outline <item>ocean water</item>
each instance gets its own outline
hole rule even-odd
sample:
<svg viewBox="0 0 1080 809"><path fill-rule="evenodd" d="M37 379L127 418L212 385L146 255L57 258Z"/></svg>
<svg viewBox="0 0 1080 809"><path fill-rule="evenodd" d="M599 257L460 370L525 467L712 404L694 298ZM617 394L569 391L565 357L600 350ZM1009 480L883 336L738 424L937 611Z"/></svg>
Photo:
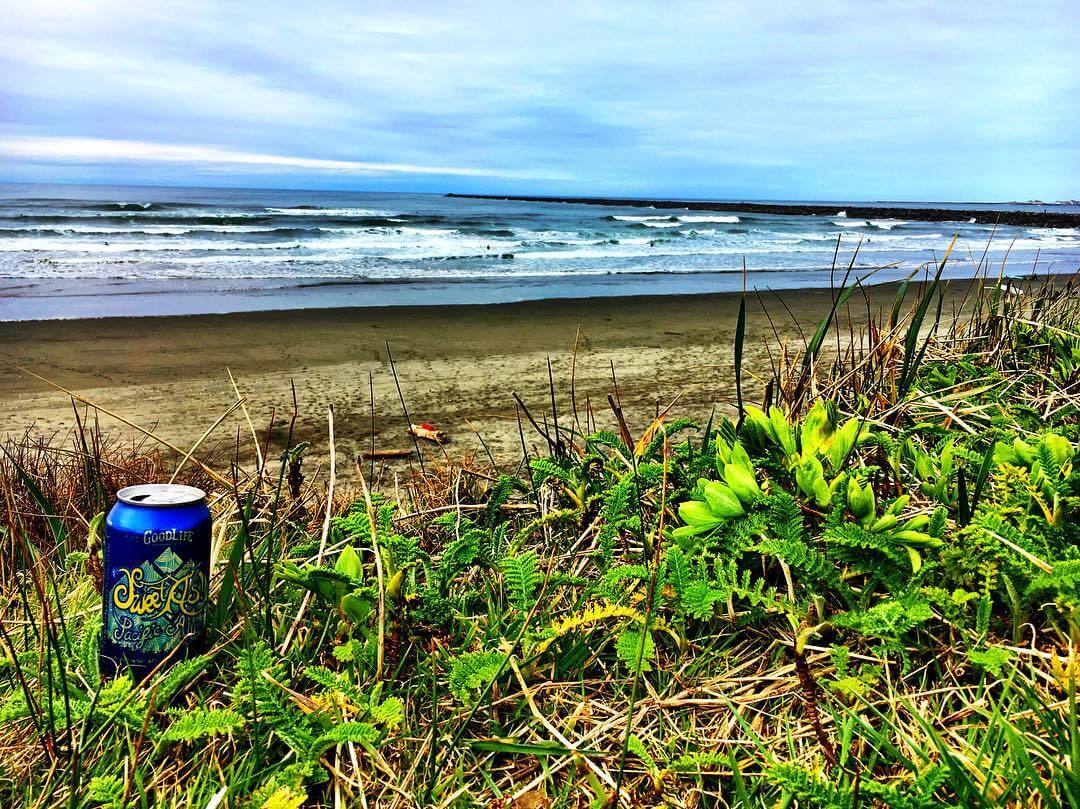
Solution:
<svg viewBox="0 0 1080 809"><path fill-rule="evenodd" d="M759 290L825 287L854 260L853 276L886 282L925 270L941 258L954 234L960 236L945 275L972 276L980 266L1013 275L1041 272L1073 272L1080 268L1080 228L994 227L982 224L849 218L839 202L833 216L792 216L446 198L438 195L90 186L0 185L0 320L176 314L312 307L482 303L559 297L735 291L745 286ZM968 208L1041 207L953 205ZM1052 210L1080 212L1080 208L1056 206Z"/></svg>

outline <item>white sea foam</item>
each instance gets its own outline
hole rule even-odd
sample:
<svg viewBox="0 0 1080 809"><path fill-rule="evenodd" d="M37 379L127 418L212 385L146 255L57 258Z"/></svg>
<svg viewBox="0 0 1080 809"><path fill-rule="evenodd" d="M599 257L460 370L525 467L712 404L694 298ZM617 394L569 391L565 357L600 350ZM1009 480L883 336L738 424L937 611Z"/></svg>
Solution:
<svg viewBox="0 0 1080 809"><path fill-rule="evenodd" d="M864 220L841 218L832 220L833 224L839 227L852 228L873 228L881 230L890 230L908 224L905 220L891 219L869 220Z"/></svg>
<svg viewBox="0 0 1080 809"><path fill-rule="evenodd" d="M1051 237L1061 237L1080 236L1080 228L1060 228L1049 227L1045 228L1028 228L1027 232L1032 235L1042 238Z"/></svg>
<svg viewBox="0 0 1080 809"><path fill-rule="evenodd" d="M691 215L681 215L676 218L681 222L690 223L706 223L729 224L739 223L741 221L739 217L734 215L725 216Z"/></svg>
<svg viewBox="0 0 1080 809"><path fill-rule="evenodd" d="M34 280L61 279L80 284L95 279L159 279L163 289L174 279L195 278L245 289L244 279L266 277L287 285L317 283L320 278L354 280L470 279L650 273L665 274L728 272L739 269L745 256L750 270L818 271L832 262L838 231L843 234L839 250L848 257L861 236L860 268L894 264L910 270L946 248L952 233L943 226L889 219L855 219L842 210L832 217L755 218L738 228L739 215L685 209L637 210L635 215L582 217L579 209L562 211L547 205L519 213L516 207L491 211L432 201L419 211L394 198L372 198L368 208L344 198L341 207L264 207L265 200L244 206L229 202L174 210L74 211L78 206L0 205L0 277ZM1015 236L1011 257L1017 265L1042 250L1041 266L1073 264L1080 256L1080 228L1001 228L994 239L993 254L999 257ZM957 225L963 239L986 239L987 225Z"/></svg>
<svg viewBox="0 0 1080 809"><path fill-rule="evenodd" d="M35 226L19 229L23 232L29 233L100 234L105 238L109 233L121 237L131 235L168 236L183 235L195 232L245 233L265 233L287 228L289 225L209 225L193 224L185 226L176 225L141 224L137 223L129 226L91 225L72 225L64 224ZM317 228L317 223L311 226Z"/></svg>
<svg viewBox="0 0 1080 809"><path fill-rule="evenodd" d="M303 245L295 239L264 242L239 242L191 239L161 240L154 239L140 240L84 240L57 238L15 238L0 240L0 252L113 254L132 253L182 253L190 251L244 251L296 249Z"/></svg>
<svg viewBox="0 0 1080 809"><path fill-rule="evenodd" d="M558 261L600 257L617 258L710 255L819 252L836 237L823 232L754 228L752 234L734 233L725 229L705 229L685 234L672 232L680 223L644 223L661 229L662 240L641 237L604 239L593 233L518 230L513 237L491 237L457 230L432 227L367 228L335 228L314 233L309 239L291 233L278 239L271 233L257 240L186 238L181 233L164 239L148 233L110 236L32 236L0 239L0 255L21 253L67 262L83 255L90 260L167 260L171 262L213 261L223 257L244 260L258 258L270 261L373 259L407 260L494 259L511 252L517 257ZM946 234L874 229L862 250L924 253L931 248L948 246ZM1012 249L1080 248L1080 232L1076 229L1030 229L1027 236L1016 241ZM860 227L865 225L853 219L848 225Z"/></svg>
<svg viewBox="0 0 1080 809"><path fill-rule="evenodd" d="M293 208L266 208L268 212L277 215L300 216L327 216L338 217L345 216L368 217L386 217L395 216L395 213L380 210L357 208L323 208L295 207Z"/></svg>

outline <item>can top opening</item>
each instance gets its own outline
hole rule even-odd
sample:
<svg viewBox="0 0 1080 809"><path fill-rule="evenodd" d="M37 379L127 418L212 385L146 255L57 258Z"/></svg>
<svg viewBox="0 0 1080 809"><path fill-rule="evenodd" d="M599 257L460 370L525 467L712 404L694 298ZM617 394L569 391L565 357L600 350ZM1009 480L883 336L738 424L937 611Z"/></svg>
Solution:
<svg viewBox="0 0 1080 809"><path fill-rule="evenodd" d="M167 507L191 505L205 500L206 494L201 489L191 486L176 484L141 484L123 488L117 492L117 496L120 501L129 505L155 507Z"/></svg>

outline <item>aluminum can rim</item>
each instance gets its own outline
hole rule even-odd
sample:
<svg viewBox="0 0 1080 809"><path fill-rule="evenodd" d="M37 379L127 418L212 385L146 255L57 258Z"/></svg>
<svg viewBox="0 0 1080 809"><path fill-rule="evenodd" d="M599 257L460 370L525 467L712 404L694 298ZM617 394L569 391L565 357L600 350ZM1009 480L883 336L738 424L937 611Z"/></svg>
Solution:
<svg viewBox="0 0 1080 809"><path fill-rule="evenodd" d="M167 484L140 484L126 487L117 491L117 497L119 501L128 505L147 508L167 508L188 506L204 502L207 494L202 490L193 486L165 483Z"/></svg>

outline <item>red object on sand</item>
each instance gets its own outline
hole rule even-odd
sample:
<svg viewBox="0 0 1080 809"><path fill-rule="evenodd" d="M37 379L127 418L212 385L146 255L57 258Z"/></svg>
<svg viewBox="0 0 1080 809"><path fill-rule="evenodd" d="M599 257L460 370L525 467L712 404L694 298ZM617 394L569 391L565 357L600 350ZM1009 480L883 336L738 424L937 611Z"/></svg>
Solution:
<svg viewBox="0 0 1080 809"><path fill-rule="evenodd" d="M411 424L409 432L415 437L431 441L440 444L447 442L448 440L447 434L428 423L423 422L419 424Z"/></svg>

